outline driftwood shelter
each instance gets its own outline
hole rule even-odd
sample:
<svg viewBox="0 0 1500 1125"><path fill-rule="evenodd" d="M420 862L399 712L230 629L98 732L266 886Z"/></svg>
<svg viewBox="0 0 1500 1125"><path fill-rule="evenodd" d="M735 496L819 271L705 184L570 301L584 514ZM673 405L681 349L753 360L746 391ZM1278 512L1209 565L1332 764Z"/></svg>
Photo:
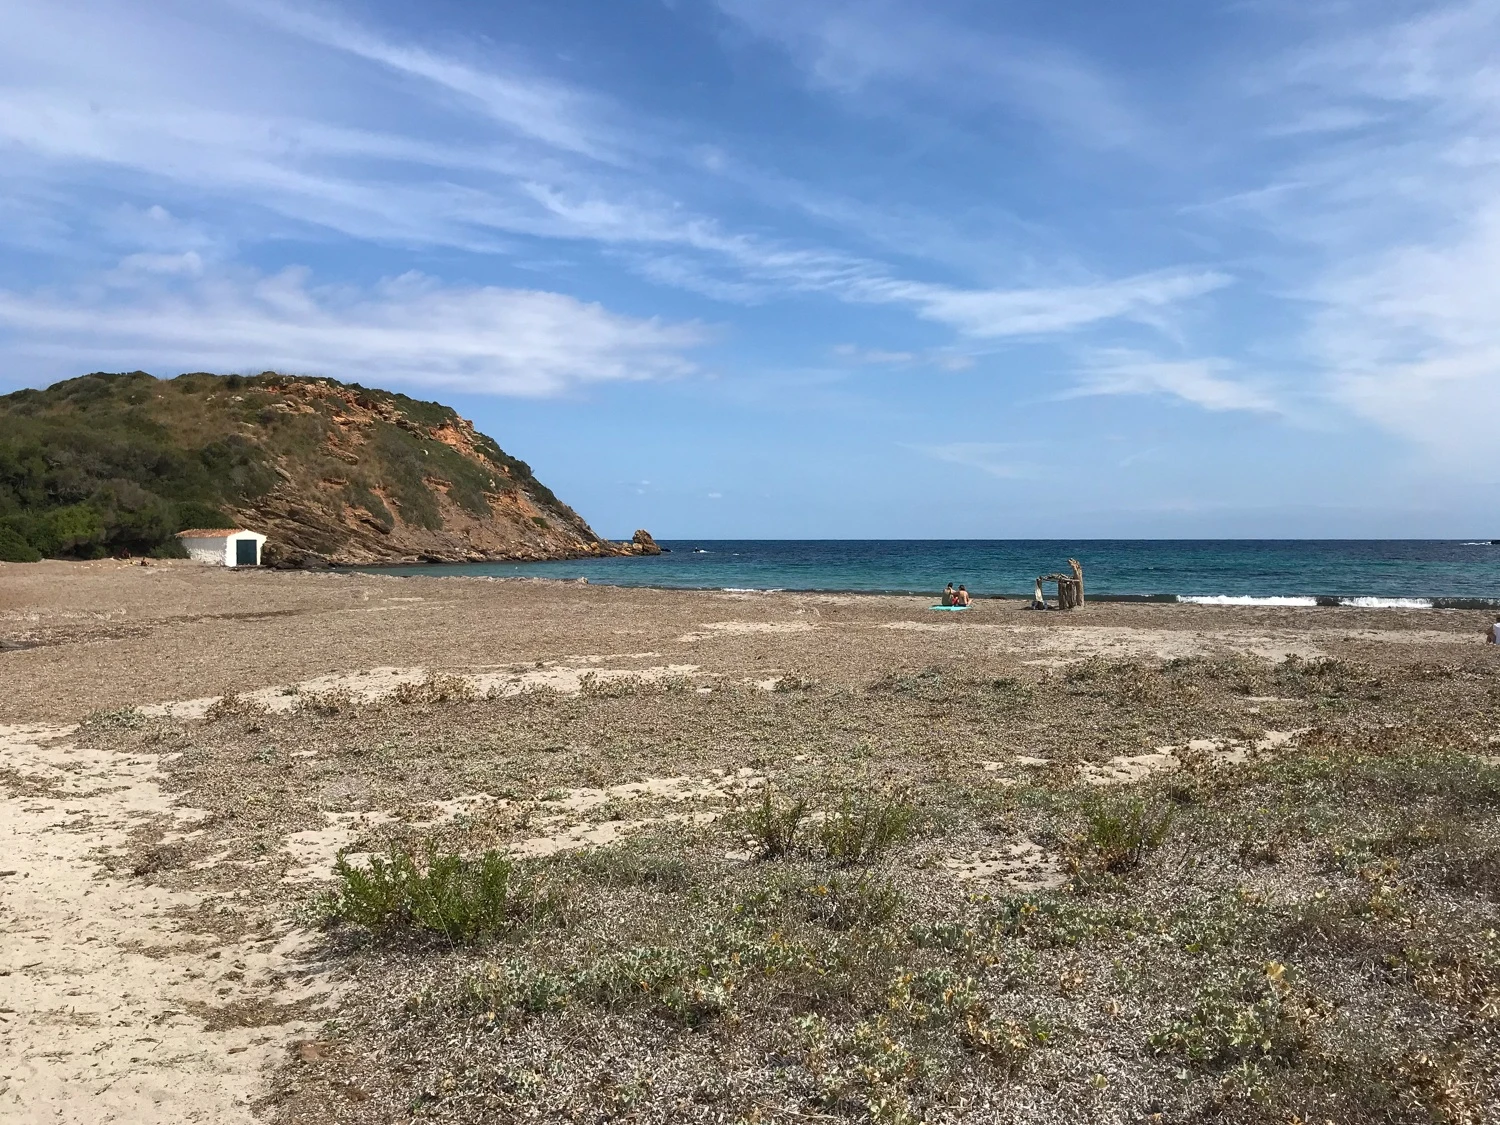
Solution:
<svg viewBox="0 0 1500 1125"><path fill-rule="evenodd" d="M1044 583L1052 582L1056 584L1056 609L1067 610L1081 607L1084 603L1084 589L1083 568L1077 559L1068 559L1071 574L1056 573L1040 576L1036 579L1033 608L1042 609L1050 608L1045 599Z"/></svg>

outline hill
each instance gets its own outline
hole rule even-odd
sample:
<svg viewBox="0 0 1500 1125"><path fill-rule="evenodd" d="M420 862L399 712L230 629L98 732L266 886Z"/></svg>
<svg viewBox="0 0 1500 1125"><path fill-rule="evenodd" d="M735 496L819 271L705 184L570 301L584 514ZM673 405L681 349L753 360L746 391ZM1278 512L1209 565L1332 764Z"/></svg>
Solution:
<svg viewBox="0 0 1500 1125"><path fill-rule="evenodd" d="M97 558L109 554L180 554L174 533L188 527L243 525L268 534L267 561L285 564L426 561L533 560L657 551L644 531L629 545L605 541L518 461L447 406L337 381L266 373L258 376L186 374L169 381L136 372L91 375L0 397L0 559L27 561L41 556Z"/></svg>

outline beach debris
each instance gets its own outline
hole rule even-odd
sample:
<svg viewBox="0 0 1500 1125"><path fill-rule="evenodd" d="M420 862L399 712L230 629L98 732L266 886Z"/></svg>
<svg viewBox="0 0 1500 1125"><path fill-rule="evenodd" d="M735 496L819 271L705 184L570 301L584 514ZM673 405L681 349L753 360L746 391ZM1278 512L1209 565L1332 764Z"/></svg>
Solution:
<svg viewBox="0 0 1500 1125"><path fill-rule="evenodd" d="M1045 598L1044 583L1051 582L1056 583L1057 593L1057 609L1068 610L1081 607L1084 603L1084 582L1082 565L1077 559L1069 558L1068 563L1071 574L1056 573L1040 576L1036 579L1032 609L1049 609Z"/></svg>

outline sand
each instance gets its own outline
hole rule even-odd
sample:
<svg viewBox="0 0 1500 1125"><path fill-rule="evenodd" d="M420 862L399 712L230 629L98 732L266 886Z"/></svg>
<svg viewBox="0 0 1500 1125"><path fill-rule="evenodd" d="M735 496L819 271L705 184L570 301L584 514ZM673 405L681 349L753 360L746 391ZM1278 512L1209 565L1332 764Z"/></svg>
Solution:
<svg viewBox="0 0 1500 1125"><path fill-rule="evenodd" d="M251 934L215 932L208 920L188 921L188 915L204 905L198 896L169 892L106 871L99 852L118 848L133 826L166 817L187 833L202 814L176 804L160 792L155 758L116 759L93 751L68 726L0 726L0 764L26 778L33 792L7 796L0 809L0 849L5 871L0 897L0 1119L22 1123L250 1123L264 1068L283 1056L287 1042L311 1031L312 1023L277 1013L315 1010L332 986L304 955L310 940L274 919Z"/></svg>
<svg viewBox="0 0 1500 1125"><path fill-rule="evenodd" d="M0 566L0 884L0 1119L19 1122L249 1122L268 1068L311 1037L337 996L338 982L311 955L311 939L238 897L169 891L118 870L110 860L143 825L191 835L204 815L162 791L160 757L124 757L96 751L74 725L88 713L133 707L179 718L199 718L229 693L243 705L281 713L332 694L367 702L433 689L498 695L599 690L613 682L684 680L701 692L743 683L774 691L786 675L850 685L953 661L988 668L1064 667L1094 657L1166 660L1187 656L1340 657L1407 663L1480 643L1481 615L1442 611L1095 605L1071 615L1027 613L1018 602L982 601L961 620L933 621L924 598L628 590L528 582L209 570L189 565L100 563ZM662 776L610 787L575 786L539 803L534 834L510 846L528 857L613 842L653 824L705 824L719 813L694 803L750 793L767 778L749 767L719 776ZM1079 768L1096 785L1127 783L1197 756L1227 767L1285 744L1295 733L1270 731L1247 741L1166 746ZM942 861L964 883L1053 887L1063 878L1056 857L1027 840ZM336 855L394 810L326 813L326 825L285 836L293 884L325 878ZM428 825L504 805L506 798L471 792L434 805ZM656 802L647 815L590 823L579 818L609 802ZM1016 769L1047 768L1047 760L1013 753L984 764L1002 785Z"/></svg>

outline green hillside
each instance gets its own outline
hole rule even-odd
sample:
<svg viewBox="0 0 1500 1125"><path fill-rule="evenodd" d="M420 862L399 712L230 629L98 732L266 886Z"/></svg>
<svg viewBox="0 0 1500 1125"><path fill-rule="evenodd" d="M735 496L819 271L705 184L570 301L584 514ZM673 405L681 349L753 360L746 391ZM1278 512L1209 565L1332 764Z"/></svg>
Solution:
<svg viewBox="0 0 1500 1125"><path fill-rule="evenodd" d="M227 526L257 518L277 527L276 546L336 559L354 549L356 560L416 557L542 557L598 551L599 538L518 461L443 405L329 380L286 377L189 374L166 381L137 372L91 375L0 397L0 561L29 561L44 557L92 558L122 554L179 555L175 532L190 527Z"/></svg>

